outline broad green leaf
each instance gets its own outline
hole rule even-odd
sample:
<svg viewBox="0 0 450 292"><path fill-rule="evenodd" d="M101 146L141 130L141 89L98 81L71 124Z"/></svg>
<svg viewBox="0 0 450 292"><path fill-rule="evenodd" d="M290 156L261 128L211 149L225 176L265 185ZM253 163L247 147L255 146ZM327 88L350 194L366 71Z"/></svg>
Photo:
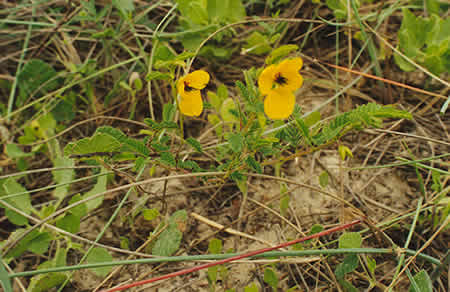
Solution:
<svg viewBox="0 0 450 292"><path fill-rule="evenodd" d="M218 115L214 114L208 114L207 118L209 123L211 123L214 127L216 125L215 130L216 134L218 137L222 137L223 131L223 127L221 126L217 126L221 121L221 120Z"/></svg>
<svg viewBox="0 0 450 292"><path fill-rule="evenodd" d="M412 284L409 288L409 292L431 292L433 291L433 287L432 282L428 274L425 270L420 270L413 278L418 288L418 290L414 288Z"/></svg>
<svg viewBox="0 0 450 292"><path fill-rule="evenodd" d="M304 122L308 127L312 127L313 126L319 122L320 122L321 118L321 116L320 112L316 111L314 111L304 118Z"/></svg>
<svg viewBox="0 0 450 292"><path fill-rule="evenodd" d="M133 0L112 0L112 2L113 6L117 8L119 10L126 15L127 14L134 11L135 8L134 7Z"/></svg>
<svg viewBox="0 0 450 292"><path fill-rule="evenodd" d="M339 248L343 249L346 248L360 248L362 244L362 238L360 234L356 232L346 232L339 237Z"/></svg>
<svg viewBox="0 0 450 292"><path fill-rule="evenodd" d="M40 253L44 253L48 250L49 237L50 235L46 232L40 232L37 230L33 230L29 233L24 237L23 237L13 249L9 251L5 258L17 258L21 255L27 250L32 251L36 251ZM8 240L14 240L18 238L28 231L24 228L20 228L10 234ZM34 244L31 243L35 240Z"/></svg>
<svg viewBox="0 0 450 292"><path fill-rule="evenodd" d="M367 266L370 272L374 275L375 270L376 266L376 260L369 256L366 257L367 261Z"/></svg>
<svg viewBox="0 0 450 292"><path fill-rule="evenodd" d="M264 62L268 65L270 65L276 63L283 58L284 58L289 54L294 51L298 50L298 46L297 45L287 44L289 45L284 45L279 47L271 52Z"/></svg>
<svg viewBox="0 0 450 292"><path fill-rule="evenodd" d="M251 169L257 172L258 173L262 173L262 169L261 165L258 161L257 162L253 156L248 156L245 161L247 165L251 167Z"/></svg>
<svg viewBox="0 0 450 292"><path fill-rule="evenodd" d="M100 152L114 152L120 150L122 145L118 140L111 136L107 134L103 133L96 133L93 137L89 138L84 138L75 142L67 144L64 150L64 155L67 156L74 154L76 155L93 153Z"/></svg>
<svg viewBox="0 0 450 292"><path fill-rule="evenodd" d="M160 235L156 241L152 249L152 254L160 256L169 256L176 252L179 248L182 238L182 233L174 224L170 224Z"/></svg>
<svg viewBox="0 0 450 292"><path fill-rule="evenodd" d="M216 58L224 60L228 60L232 54L234 50L235 49L223 48L225 47L220 47L213 45L207 45L203 47L202 47L199 54L207 58Z"/></svg>
<svg viewBox="0 0 450 292"><path fill-rule="evenodd" d="M77 216L70 213L67 213L56 221L56 226L59 228L71 233L75 234L79 232L80 228L80 217Z"/></svg>
<svg viewBox="0 0 450 292"><path fill-rule="evenodd" d="M272 48L269 41L267 36L264 35L257 31L254 31L247 39L247 44L244 46L245 50L243 48L243 54L252 53L250 54L261 55L266 54L272 50Z"/></svg>
<svg viewBox="0 0 450 292"><path fill-rule="evenodd" d="M155 51L154 55L154 59L155 61L159 60L162 61L166 61L173 60L175 57L176 56L171 49L170 50L166 43L160 43Z"/></svg>
<svg viewBox="0 0 450 292"><path fill-rule="evenodd" d="M210 240L208 246L208 252L212 254L218 254L222 252L222 242L220 239L214 238Z"/></svg>
<svg viewBox="0 0 450 292"><path fill-rule="evenodd" d="M68 121L72 121L75 118L76 112L74 109L74 105L73 102L67 101L69 100L61 99L57 104L51 111L51 113L56 122Z"/></svg>
<svg viewBox="0 0 450 292"><path fill-rule="evenodd" d="M208 24L208 13L206 5L206 1L200 0L175 0L178 4L178 8L185 21L190 22L194 24L203 25Z"/></svg>
<svg viewBox="0 0 450 292"><path fill-rule="evenodd" d="M187 221L187 211L183 209L179 210L177 210L177 211L173 213L169 219L169 224L176 225L176 227L181 231L185 231L183 230L187 227L185 225Z"/></svg>
<svg viewBox="0 0 450 292"><path fill-rule="evenodd" d="M225 122L236 122L240 121L238 119L232 112L237 110L236 105L233 100L232 98L228 98L224 100L221 106L220 113L220 114L222 118Z"/></svg>
<svg viewBox="0 0 450 292"><path fill-rule="evenodd" d="M207 94L208 99L211 104L216 111L219 112L222 104L222 101L219 96L215 93L211 91L208 91Z"/></svg>
<svg viewBox="0 0 450 292"><path fill-rule="evenodd" d="M344 289L345 292L359 292L359 290L355 287L348 281L342 278L341 277L338 281Z"/></svg>
<svg viewBox="0 0 450 292"><path fill-rule="evenodd" d="M6 196L13 195L15 196L8 198L4 198L3 200L8 203L25 213L30 214L33 209L31 202L30 194L28 192L22 185L18 183L12 178L8 178L3 184L0 190L0 198ZM5 208L5 214L12 223L19 226L28 224L28 219L25 217L15 212L10 209L6 208L0 203L1 207ZM19 193L21 195L14 195Z"/></svg>
<svg viewBox="0 0 450 292"><path fill-rule="evenodd" d="M264 271L264 279L263 277L264 282L268 284L270 286L276 291L278 284L278 279L277 275L273 269L271 268L266 268Z"/></svg>
<svg viewBox="0 0 450 292"><path fill-rule="evenodd" d="M194 138L190 137L186 139L186 143L187 141L197 152L202 153L203 151L201 143L197 140Z"/></svg>
<svg viewBox="0 0 450 292"><path fill-rule="evenodd" d="M74 169L70 169L72 167L75 165L73 160L66 157L58 157L53 161L54 167L59 168L68 168L68 169L56 170L52 170L53 177L56 184L67 184L65 185L56 187L52 195L61 200L66 196L69 190L70 184L69 184L73 179L75 175Z"/></svg>
<svg viewBox="0 0 450 292"><path fill-rule="evenodd" d="M312 235L320 232L324 230L324 227L322 225L318 224L314 224L311 228L309 232L308 231L308 235ZM305 241L305 243L309 243L313 241L313 239L312 239Z"/></svg>
<svg viewBox="0 0 450 292"><path fill-rule="evenodd" d="M64 283L68 276L66 274L62 273L48 273L44 274L40 274L32 277L28 288L27 291L32 292L43 292L50 291L52 287L53 288L58 286Z"/></svg>
<svg viewBox="0 0 450 292"><path fill-rule="evenodd" d="M29 157L35 155L32 153L26 153L21 150L16 144L7 144L5 148L6 152L6 153L9 157L14 159L21 158Z"/></svg>
<svg viewBox="0 0 450 292"><path fill-rule="evenodd" d="M146 81L157 80L170 80L174 77L172 75L168 73L164 73L157 71L152 71L152 72L146 75Z"/></svg>
<svg viewBox="0 0 450 292"><path fill-rule="evenodd" d="M2 287L4 292L13 292L13 290L11 284L11 279L9 276L8 271L7 273L5 266L4 268L3 260L0 255L0 287Z"/></svg>
<svg viewBox="0 0 450 292"><path fill-rule="evenodd" d="M244 140L243 136L239 133L233 133L229 136L228 141L233 152L238 153L242 151L244 147Z"/></svg>
<svg viewBox="0 0 450 292"><path fill-rule="evenodd" d="M400 55L394 52L393 54L395 63L399 66L400 69L406 72L411 72L417 69L416 68L416 67Z"/></svg>
<svg viewBox="0 0 450 292"><path fill-rule="evenodd" d="M280 200L280 212L282 216L285 216L287 214L287 210L288 210L291 199L289 195L284 195Z"/></svg>
<svg viewBox="0 0 450 292"><path fill-rule="evenodd" d="M81 218L86 215L88 211L85 203L82 204L77 206L70 209L69 212L74 215L80 218ZM70 199L68 204L70 205L79 201L83 199L81 195L82 194L76 194Z"/></svg>
<svg viewBox="0 0 450 292"><path fill-rule="evenodd" d="M175 114L177 109L175 105L171 103L165 103L163 107L163 121L169 121L167 122L173 121Z"/></svg>
<svg viewBox="0 0 450 292"><path fill-rule="evenodd" d="M145 220L151 221L152 220L156 219L160 214L158 210L156 209L144 209L141 213Z"/></svg>
<svg viewBox="0 0 450 292"><path fill-rule="evenodd" d="M172 153L168 152L169 151L165 151L160 153L160 161L164 164L171 166L176 166L176 160Z"/></svg>
<svg viewBox="0 0 450 292"><path fill-rule="evenodd" d="M16 106L22 106L24 101L33 96L41 96L46 94L56 89L60 85L60 80L57 76L55 69L47 63L41 60L36 59L32 59L24 65L22 70L17 77L17 83L19 87L19 95L16 101Z"/></svg>
<svg viewBox="0 0 450 292"><path fill-rule="evenodd" d="M122 146L119 151L126 152L124 151L131 152L135 152L140 154L146 157L149 155L150 151L142 141L130 138L117 128L107 126L103 126L98 128L94 136L100 133L109 135L119 141ZM165 123L166 121L161 122Z"/></svg>
<svg viewBox="0 0 450 292"><path fill-rule="evenodd" d="M424 0L424 5L427 12L430 13L435 14L439 14L439 12L440 4L438 0Z"/></svg>
<svg viewBox="0 0 450 292"><path fill-rule="evenodd" d="M101 173L102 175L97 178L97 182L92 189L83 195L82 196L83 199L85 199L95 195L106 191L107 181L107 171L106 169L102 167L101 169ZM87 201L85 204L88 212L98 207L102 204L104 196L101 196L94 199Z"/></svg>
<svg viewBox="0 0 450 292"><path fill-rule="evenodd" d="M328 184L328 182L329 176L327 171L323 171L319 176L319 183L322 188L325 188Z"/></svg>
<svg viewBox="0 0 450 292"><path fill-rule="evenodd" d="M335 274L338 279L340 279L344 278L344 275L353 271L358 267L358 259L357 255L353 254L352 254L345 257L342 263L341 263L336 267Z"/></svg>
<svg viewBox="0 0 450 292"><path fill-rule="evenodd" d="M244 292L257 292L259 291L258 286L254 283L250 284L252 285L247 286L244 288Z"/></svg>
<svg viewBox="0 0 450 292"><path fill-rule="evenodd" d="M209 17L213 22L223 23L230 22L234 22L238 21L242 19L246 16L245 8L240 0L207 0L207 9Z"/></svg>
<svg viewBox="0 0 450 292"><path fill-rule="evenodd" d="M37 236L32 239L28 244L28 250L36 254L42 255L43 254L47 251L52 238L49 232L42 232Z"/></svg>
<svg viewBox="0 0 450 292"><path fill-rule="evenodd" d="M227 86L223 85L225 84L220 84L217 89L217 96L221 99L219 100L223 101L228 98L228 90Z"/></svg>
<svg viewBox="0 0 450 292"><path fill-rule="evenodd" d="M217 266L211 266L213 267L208 267L207 272L208 278L208 282L214 287L215 284L217 280L218 272L219 267Z"/></svg>
<svg viewBox="0 0 450 292"><path fill-rule="evenodd" d="M110 262L113 261L113 258L106 249L99 247L94 247L91 251L87 257L87 262L90 263ZM102 277L105 277L112 269L112 267L108 266L106 267L102 267L90 269L92 271L98 275Z"/></svg>

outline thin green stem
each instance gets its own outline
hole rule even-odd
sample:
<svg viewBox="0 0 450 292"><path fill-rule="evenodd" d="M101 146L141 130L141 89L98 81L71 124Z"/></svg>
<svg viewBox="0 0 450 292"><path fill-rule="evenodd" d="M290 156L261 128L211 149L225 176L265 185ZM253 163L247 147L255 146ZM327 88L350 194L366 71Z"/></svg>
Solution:
<svg viewBox="0 0 450 292"><path fill-rule="evenodd" d="M11 114L14 102L19 79L18 77L22 69L25 57L25 53L28 47L29 41L31 37L32 27L34 27L30 24L29 24L27 32L20 57L15 76L11 90L8 102L8 104L6 116L6 119L9 123L10 119L10 114ZM33 5L32 10L32 18L35 14L35 8Z"/></svg>
<svg viewBox="0 0 450 292"><path fill-rule="evenodd" d="M225 254L215 254L203 255L183 256L159 257L144 259L140 259L117 261L77 265L51 268L47 269L28 271L9 274L9 278L30 276L54 272L60 272L85 269L122 265L160 263L171 262L177 262L215 260L225 259L239 255L239 253L229 253ZM394 255L397 253L393 249L383 248L352 248L348 249L324 249L295 251L274 251L268 252L258 255L252 257L252 259L261 258L286 257L293 257L314 256L321 255L325 256L351 254L390 254ZM431 256L424 254L419 254L418 257L433 264L440 264L440 260ZM414 255L416 251L408 249L403 250L404 254Z"/></svg>
<svg viewBox="0 0 450 292"><path fill-rule="evenodd" d="M96 238L94 242L94 243L98 243L98 242L103 236L106 231L115 219L119 213L129 196L135 189L134 187L128 190L125 195L122 199L112 215L101 231ZM83 263L89 255L95 246L96 245L92 244L87 251L83 256L81 259L79 263ZM63 291L61 290L65 287L72 277L72 276L68 277L67 277L65 281L61 286L58 291ZM136 177L136 180L138 180L144 172L145 168L143 166Z"/></svg>
<svg viewBox="0 0 450 292"><path fill-rule="evenodd" d="M408 249L409 244L412 238L421 209L423 200L423 197L419 197L418 201L415 215L406 241L404 247L405 250ZM403 252L400 256L397 267L395 273L393 277L393 282L397 278L404 263L405 255ZM388 288L388 292L392 291L392 287ZM409 273L409 270L407 270L407 273Z"/></svg>

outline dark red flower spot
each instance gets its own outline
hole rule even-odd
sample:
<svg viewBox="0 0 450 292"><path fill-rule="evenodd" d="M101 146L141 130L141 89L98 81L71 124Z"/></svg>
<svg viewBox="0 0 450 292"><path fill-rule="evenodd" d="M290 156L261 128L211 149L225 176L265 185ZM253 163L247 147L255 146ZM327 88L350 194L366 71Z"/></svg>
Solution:
<svg viewBox="0 0 450 292"><path fill-rule="evenodd" d="M287 79L280 74L282 73L278 73L275 77L275 83L279 85L285 85L287 83Z"/></svg>
<svg viewBox="0 0 450 292"><path fill-rule="evenodd" d="M184 84L184 88L185 86L184 90L187 92L190 92L196 90L196 89L190 86L189 87L189 83L185 81Z"/></svg>

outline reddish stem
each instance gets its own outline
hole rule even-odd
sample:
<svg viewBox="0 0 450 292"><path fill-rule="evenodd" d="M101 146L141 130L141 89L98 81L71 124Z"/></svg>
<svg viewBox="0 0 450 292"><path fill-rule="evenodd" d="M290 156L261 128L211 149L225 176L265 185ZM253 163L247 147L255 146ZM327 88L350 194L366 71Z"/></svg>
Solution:
<svg viewBox="0 0 450 292"><path fill-rule="evenodd" d="M219 265L248 257L251 257L263 253L271 251L285 247L311 239L316 238L330 234L338 231L346 229L360 223L360 220L355 220L355 221L342 225L317 233L298 239L283 243L277 246L265 248L232 257L214 262L203 264L179 271L156 277L113 288L101 292L107 292L122 291L126 289L155 282L161 280L170 278L194 272L214 266Z"/></svg>

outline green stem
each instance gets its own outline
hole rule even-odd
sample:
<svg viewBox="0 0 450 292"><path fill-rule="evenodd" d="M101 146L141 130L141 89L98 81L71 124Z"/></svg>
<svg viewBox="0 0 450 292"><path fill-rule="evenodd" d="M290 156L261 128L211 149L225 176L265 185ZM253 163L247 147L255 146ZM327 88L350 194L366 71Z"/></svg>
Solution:
<svg viewBox="0 0 450 292"><path fill-rule="evenodd" d="M21 272L9 274L9 278L30 276L53 272L63 272L67 271L102 267L135 264L143 264L169 262L199 261L206 260L216 260L225 259L239 255L239 253L228 253L226 254L215 254L205 255L183 256L161 257L142 259L128 260L97 263L60 267L38 270ZM320 249L316 250L290 251L273 251L254 256L253 258L293 257L310 256L314 256L321 255L325 256L351 254L390 254L395 255L396 251L392 249L382 248L351 248L347 249L328 249L324 250ZM440 264L440 260L425 254L420 254L417 256L433 264ZM402 251L410 255L415 255L416 251L408 249Z"/></svg>

